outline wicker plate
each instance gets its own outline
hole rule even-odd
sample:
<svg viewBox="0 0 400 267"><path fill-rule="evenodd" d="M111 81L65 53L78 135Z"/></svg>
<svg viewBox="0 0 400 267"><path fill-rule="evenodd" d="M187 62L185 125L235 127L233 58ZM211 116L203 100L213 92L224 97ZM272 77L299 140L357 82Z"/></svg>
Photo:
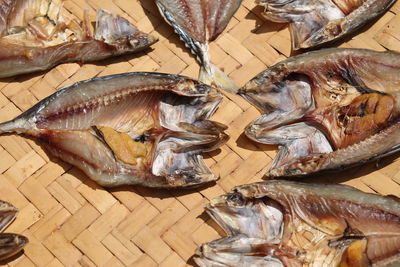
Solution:
<svg viewBox="0 0 400 267"><path fill-rule="evenodd" d="M10 266L92 266L96 265L117 266L179 266L192 265L191 257L198 244L220 237L221 232L203 211L203 206L208 200L229 190L234 186L260 180L267 166L275 154L275 147L255 145L242 135L243 128L260 113L238 96L228 95L213 119L229 125L230 141L220 151L210 154L206 161L221 178L215 186L191 191L162 191L133 187L105 190L95 184L79 171L65 163L49 158L39 146L30 140L14 135L0 137L0 198L10 202L21 210L16 221L6 231L27 235L31 241L22 256L9 263ZM193 57L176 35L160 16L152 0L66 0L64 17L81 16L84 8L90 8L94 19L94 9L100 7L121 15L133 22L142 30L160 36L160 41L145 53L113 59L94 64L63 64L48 72L0 80L0 121L12 118L63 86L83 79L130 71L152 71L177 73L197 78L199 68ZM231 21L227 29L211 46L212 61L227 72L239 87L270 65L291 55L289 30L283 25L266 22L260 16L262 9L254 5L254 0L244 0L242 6ZM320 182L342 182L366 191L400 196L400 161L392 157L373 164L350 170L346 174L325 176L314 180ZM394 6L369 29L340 46L380 50L390 49L400 51L400 1Z"/></svg>

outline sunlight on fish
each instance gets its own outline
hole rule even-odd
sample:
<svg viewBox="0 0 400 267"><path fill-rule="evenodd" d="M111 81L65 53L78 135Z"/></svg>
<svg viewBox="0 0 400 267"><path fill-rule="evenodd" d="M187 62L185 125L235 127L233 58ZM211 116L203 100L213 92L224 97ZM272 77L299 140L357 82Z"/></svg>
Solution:
<svg viewBox="0 0 400 267"><path fill-rule="evenodd" d="M238 186L229 193L214 199L206 207L207 212L211 217L225 232L227 236L202 245L197 250L194 260L200 267L223 266L241 266L245 267L256 266L271 266L275 267L292 266L338 267L399 266L400 262L400 200L366 193L345 185L315 185L284 181L269 181L260 183Z"/></svg>
<svg viewBox="0 0 400 267"><path fill-rule="evenodd" d="M84 171L88 176L103 186L117 186L127 184L134 184L152 187L184 187L198 185L218 179L204 163L202 153L216 149L228 140L228 136L224 131L227 126L208 120L222 102L222 95L214 88L182 76L156 73L126 73L117 75L102 77L76 83L61 90L43 100L13 120L0 124L0 133L20 133L33 137L46 147L49 152Z"/></svg>

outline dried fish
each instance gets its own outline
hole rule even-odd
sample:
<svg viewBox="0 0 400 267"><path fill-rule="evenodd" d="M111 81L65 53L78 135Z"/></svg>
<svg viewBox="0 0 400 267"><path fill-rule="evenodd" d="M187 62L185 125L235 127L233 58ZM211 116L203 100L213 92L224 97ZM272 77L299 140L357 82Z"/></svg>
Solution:
<svg viewBox="0 0 400 267"><path fill-rule="evenodd" d="M124 74L102 77L76 83L59 91L43 100L13 120L0 124L0 133L16 132L34 137L42 143L52 154L81 169L91 178L103 186L117 186L125 184L137 184L150 187L181 187L197 185L218 179L203 162L201 152L214 150L227 141L228 135L224 132L226 126L209 120L222 99L222 95L214 88L182 76L154 73L126 73Z"/></svg>
<svg viewBox="0 0 400 267"><path fill-rule="evenodd" d="M1 0L0 5L0 77L7 77L32 72L49 69L58 64L66 62L84 62L95 61L118 55L136 52L144 49L156 42L157 38L139 31L136 27L120 16L114 15L104 10L98 10L95 30L92 35L88 12L85 12L82 24L74 19L66 23L60 14L63 2L62 0Z"/></svg>
<svg viewBox="0 0 400 267"><path fill-rule="evenodd" d="M292 46L295 50L299 49L310 48L343 38L346 35L353 34L361 27L370 22L387 11L396 0L372 0L358 1L330 0L293 0L289 1L275 0L257 0L257 3L265 7L264 16L268 20L280 23L290 23L289 27L292 40Z"/></svg>
<svg viewBox="0 0 400 267"><path fill-rule="evenodd" d="M369 194L345 185L314 185L278 180L239 186L226 195L213 199L206 208L209 214L222 228L228 236L202 245L196 252L195 261L200 267L215 266L309 266L328 267L339 266L343 267L368 266L400 266L400 203L398 199Z"/></svg>
<svg viewBox="0 0 400 267"><path fill-rule="evenodd" d="M2 233L15 218L18 212L18 211L15 207L8 203L0 200L0 262L15 255L22 250L24 246L28 243L28 239L21 235L9 233Z"/></svg>
<svg viewBox="0 0 400 267"><path fill-rule="evenodd" d="M400 88L400 54L389 52L380 52L358 49L326 49L290 58L271 67L257 76L240 90L240 94L261 110L264 114L249 125L246 130L246 135L252 140L267 144L280 144L280 150L267 176L299 176L325 170L338 170L391 154L399 150L400 146L399 96Z"/></svg>
<svg viewBox="0 0 400 267"><path fill-rule="evenodd" d="M208 53L208 42L215 40L218 36L226 27L230 20L241 4L242 0L212 0L214 1L204 0L200 1L196 0L156 0L157 5L163 17L174 29L185 43L197 57L201 65L199 80L209 85L213 84L219 87L227 90L236 92L238 88L223 72L211 63Z"/></svg>

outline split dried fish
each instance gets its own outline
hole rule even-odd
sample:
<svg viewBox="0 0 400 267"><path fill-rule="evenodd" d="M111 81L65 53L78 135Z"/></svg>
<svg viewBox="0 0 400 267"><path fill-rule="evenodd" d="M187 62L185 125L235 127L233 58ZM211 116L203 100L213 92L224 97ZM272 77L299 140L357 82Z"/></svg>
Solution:
<svg viewBox="0 0 400 267"><path fill-rule="evenodd" d="M257 0L258 4L264 6L265 10L263 14L265 18L271 21L281 23L290 23L289 27L292 40L292 46L294 50L301 49L310 48L336 40L350 34L354 34L359 28L370 22L387 11L396 0L372 0L358 1L330 0L292 0L288 1L276 0Z"/></svg>
<svg viewBox="0 0 400 267"><path fill-rule="evenodd" d="M104 10L98 10L95 30L92 35L90 19L86 11L84 15L84 21L81 23L74 19L67 23L61 16L63 0L0 0L0 77L6 77L43 70L47 70L58 64L66 62L84 62L95 61L118 55L130 53L142 50L156 42L157 38L139 31L136 27L120 16L114 15Z"/></svg>
<svg viewBox="0 0 400 267"><path fill-rule="evenodd" d="M221 101L223 96L214 88L182 76L154 73L127 73L118 75L102 77L76 83L59 91L43 100L13 120L0 124L0 133L20 133L34 137L42 143L52 154L81 169L91 178L102 186L117 186L125 184L136 184L151 187L181 187L197 185L218 179L204 163L201 152L214 150L227 141L228 135L224 132L226 126L209 120Z"/></svg>
<svg viewBox="0 0 400 267"><path fill-rule="evenodd" d="M17 215L18 211L15 207L8 203L0 200L0 261L3 261L15 255L22 250L24 246L28 243L28 239L21 235L9 233L2 233L13 221Z"/></svg>
<svg viewBox="0 0 400 267"><path fill-rule="evenodd" d="M195 261L200 267L217 266L275 266L309 266L328 267L339 266L343 267L370 266L400 266L400 203L397 199L365 193L351 187L343 185L315 185L276 180L239 186L226 195L213 199L206 208L209 214L222 228L228 236L202 245L196 252Z"/></svg>
<svg viewBox="0 0 400 267"><path fill-rule="evenodd" d="M163 17L174 29L185 43L197 57L201 65L199 80L209 85L213 84L219 87L227 90L236 92L238 88L223 72L211 63L208 53L208 42L215 40L226 27L230 20L241 4L242 0L215 0L211 1L207 0L156 0L157 5Z"/></svg>
<svg viewBox="0 0 400 267"><path fill-rule="evenodd" d="M389 52L380 52L358 49L326 49L290 58L271 67L254 78L240 90L240 94L261 110L264 114L249 125L246 130L246 135L252 140L267 144L280 144L280 150L267 176L299 176L325 170L336 170L359 164L391 154L400 149L400 100L400 54Z"/></svg>

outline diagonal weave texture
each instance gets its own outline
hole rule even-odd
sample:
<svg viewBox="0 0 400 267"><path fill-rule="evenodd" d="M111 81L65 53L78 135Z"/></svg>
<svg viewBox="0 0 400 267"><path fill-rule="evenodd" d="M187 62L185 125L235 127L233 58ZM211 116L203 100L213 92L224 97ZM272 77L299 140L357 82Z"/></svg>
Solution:
<svg viewBox="0 0 400 267"><path fill-rule="evenodd" d="M191 257L199 244L219 237L222 233L204 212L203 206L212 198L229 191L233 186L260 180L267 166L275 155L275 147L257 145L249 141L242 133L245 126L259 115L257 110L238 96L228 95L213 119L229 125L230 141L218 151L209 155L206 160L215 173L219 173L221 177L215 186L194 190L153 190L136 187L129 187L105 190L94 183L78 170L56 159L51 158L33 141L14 135L0 137L0 198L10 202L20 209L19 217L6 231L21 233L29 237L30 241L23 255L8 264L14 266L177 266L193 265ZM136 71L155 71L181 74L197 78L199 67L194 58L175 34L159 15L153 0L66 0L64 17L82 16L84 8L89 8L94 19L95 9L100 7L121 15L136 24L142 30L158 36L161 40L145 53L112 59L95 64L63 64L48 72L0 80L0 122L12 118L63 86L80 80L123 72ZM212 61L223 70L240 86L270 65L290 56L290 38L287 26L264 21L261 16L262 7L255 7L254 0L245 0L223 34L210 46ZM351 185L366 191L400 196L400 161L394 157L372 164L350 170L343 174L335 174L318 179L313 182L340 182ZM380 50L390 49L400 51L400 1L394 6L369 29L340 46Z"/></svg>

